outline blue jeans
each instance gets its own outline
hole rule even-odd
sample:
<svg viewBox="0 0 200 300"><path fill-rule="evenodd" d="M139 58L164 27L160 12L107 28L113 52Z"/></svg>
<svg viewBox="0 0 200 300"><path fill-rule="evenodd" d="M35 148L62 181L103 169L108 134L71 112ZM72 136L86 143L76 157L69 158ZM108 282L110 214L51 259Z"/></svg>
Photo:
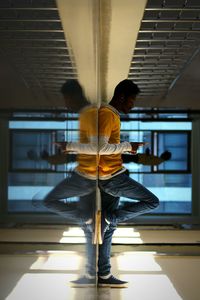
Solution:
<svg viewBox="0 0 200 300"><path fill-rule="evenodd" d="M44 200L44 205L51 211L56 213L60 215L69 221L75 221L80 224L92 217L95 209L96 189L96 181L85 178L74 172L73 172L71 176L63 180L54 188L48 193ZM67 199L73 197L80 197L79 203L73 203Z"/></svg>
<svg viewBox="0 0 200 300"><path fill-rule="evenodd" d="M111 252L112 238L114 232L116 228L117 227L112 224L111 223L108 229L105 233L103 242L102 244L98 246L98 275L102 276L110 273L111 266L110 261ZM95 275L96 273L96 246L92 245L92 233L90 232L85 231L85 234L87 242L87 248L86 250L88 255L86 268L87 272L91 275ZM119 198L113 196L105 193L105 192L101 190L101 197L102 213L106 212L110 212L111 213L118 208L119 204Z"/></svg>
<svg viewBox="0 0 200 300"><path fill-rule="evenodd" d="M110 261L111 253L112 237L116 227L114 226L112 224L106 232L104 236L103 244L99 245L98 248L98 276L102 276L106 275L110 273L111 266ZM87 243L86 244L86 252L87 257L86 272L91 275L95 276L96 274L96 246L92 244L92 236L91 232L89 232L85 231L85 235Z"/></svg>
<svg viewBox="0 0 200 300"><path fill-rule="evenodd" d="M118 175L107 180L99 180L98 183L101 192L102 208L102 212L111 223L108 229L105 234L103 244L99 246L98 273L100 275L106 275L110 273L110 257L111 251L112 237L118 223L126 221L131 219L139 215L147 212L155 208L159 205L159 201L157 197L142 185L134 180L124 173ZM119 206L120 197L124 197L129 198L135 201L129 201Z"/></svg>
<svg viewBox="0 0 200 300"><path fill-rule="evenodd" d="M143 214L152 210L156 208L159 204L159 199L151 192L142 185L134 180L124 173L122 173L116 176L115 176L110 179L106 180L99 180L99 185L100 189L104 191L105 193L113 196L118 198L121 197L126 197L135 201L127 201L116 209L111 212L106 212L106 217L114 226L121 222L125 222L126 221L134 218L139 215Z"/></svg>
<svg viewBox="0 0 200 300"><path fill-rule="evenodd" d="M146 188L125 174L123 173L107 180L99 180L98 182L101 193L102 212L111 223L105 234L103 244L99 245L98 268L98 274L103 276L110 273L110 255L111 251L112 237L118 223L126 221L151 210L157 207L159 203L158 198ZM77 218L80 222L92 217L95 208L96 190L96 181L85 178L75 173L73 173L71 177L65 179L54 188L47 196L44 201L46 206L51 210L59 214L68 219L72 219ZM86 230L85 230L87 253L87 272L92 275L96 274L96 247L92 243L92 233ZM61 202L60 200L76 196L80 197L79 206L75 208L68 203ZM119 203L120 197L125 197L135 200L133 201L128 201L120 206Z"/></svg>
<svg viewBox="0 0 200 300"><path fill-rule="evenodd" d="M108 229L105 233L103 242L100 246L99 244L98 253L98 276L102 276L106 275L110 273L111 266L110 261L111 253L112 237L117 226L113 224L110 224ZM120 197L115 197L111 195L106 193L102 190L100 190L101 194L101 198L102 214L111 214L117 210L119 206Z"/></svg>

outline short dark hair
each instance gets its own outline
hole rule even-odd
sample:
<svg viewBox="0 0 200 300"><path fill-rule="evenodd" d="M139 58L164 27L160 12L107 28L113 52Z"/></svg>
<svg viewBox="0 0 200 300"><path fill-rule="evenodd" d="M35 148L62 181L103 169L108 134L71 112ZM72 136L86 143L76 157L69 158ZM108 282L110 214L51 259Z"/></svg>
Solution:
<svg viewBox="0 0 200 300"><path fill-rule="evenodd" d="M76 95L80 97L84 97L84 93L82 88L79 82L77 81L79 80L74 79L70 79L68 80L62 85L61 90L60 90L63 95Z"/></svg>
<svg viewBox="0 0 200 300"><path fill-rule="evenodd" d="M124 80L120 82L119 83L115 88L114 92L114 96L120 96L122 94L126 97L127 97L131 95L136 95L141 92L140 91L139 87L131 80L127 79Z"/></svg>

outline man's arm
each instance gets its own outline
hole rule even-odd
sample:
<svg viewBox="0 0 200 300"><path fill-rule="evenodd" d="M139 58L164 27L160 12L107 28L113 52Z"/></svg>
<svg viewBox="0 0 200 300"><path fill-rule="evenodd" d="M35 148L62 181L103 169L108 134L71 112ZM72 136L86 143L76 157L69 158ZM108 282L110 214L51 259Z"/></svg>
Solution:
<svg viewBox="0 0 200 300"><path fill-rule="evenodd" d="M125 152L131 152L131 150L132 148L130 143L128 142L124 142L117 144L112 144L108 143L109 139L109 137L104 136L100 136L99 139L99 154L102 155L106 155L117 154Z"/></svg>
<svg viewBox="0 0 200 300"><path fill-rule="evenodd" d="M83 144L75 142L56 142L55 144L59 147L60 147L62 152L64 153L71 152L75 152L80 154L95 155L99 154L100 155L106 155L117 154L127 152L129 152L133 154L136 154L139 147L144 145L146 143L140 142L124 142L117 144L112 144L108 143L109 138L101 136L99 139L99 143L98 144L98 140L95 136L91 138L91 143L85 144Z"/></svg>
<svg viewBox="0 0 200 300"><path fill-rule="evenodd" d="M62 153L75 152L79 154L96 155L98 154L98 138L96 137L91 137L90 139L90 143L84 144L85 143L75 142L55 142L55 144L59 147L60 147Z"/></svg>

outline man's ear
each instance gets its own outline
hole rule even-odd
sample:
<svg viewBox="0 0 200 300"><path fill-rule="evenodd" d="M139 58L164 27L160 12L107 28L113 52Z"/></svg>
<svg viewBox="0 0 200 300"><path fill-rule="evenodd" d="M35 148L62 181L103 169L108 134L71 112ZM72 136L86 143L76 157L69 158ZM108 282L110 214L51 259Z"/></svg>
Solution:
<svg viewBox="0 0 200 300"><path fill-rule="evenodd" d="M123 103L125 99L124 94L121 94L119 98L120 102Z"/></svg>

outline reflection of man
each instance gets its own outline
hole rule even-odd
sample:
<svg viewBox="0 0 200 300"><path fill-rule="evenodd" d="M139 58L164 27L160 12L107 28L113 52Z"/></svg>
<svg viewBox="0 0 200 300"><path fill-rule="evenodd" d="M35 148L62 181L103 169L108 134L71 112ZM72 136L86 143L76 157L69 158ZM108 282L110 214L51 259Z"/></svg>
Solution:
<svg viewBox="0 0 200 300"><path fill-rule="evenodd" d="M96 184L97 170L96 157L93 155L89 157L91 164L87 164L87 155L83 155L78 157L78 165L75 171L70 177L68 177L58 184L45 198L44 202L48 209L57 213L68 219L75 220L83 224L92 217L95 205L94 201ZM69 110L80 114L79 118L80 126L80 142L85 143L89 143L89 136L96 135L96 121L97 111L96 107L89 104L85 97L81 85L75 80L68 80L62 87L61 91L64 96L65 104ZM65 203L60 201L72 197L81 197L81 200L78 206L70 203ZM89 180L84 175L85 172L95 180ZM86 119L88 122L89 126L86 126ZM76 145L80 145L80 143L75 143Z"/></svg>
<svg viewBox="0 0 200 300"><path fill-rule="evenodd" d="M94 286L96 278L96 248L92 243L93 223L95 210L96 192L96 181L98 177L97 146L97 109L95 105L89 104L84 95L80 84L75 80L68 80L62 87L61 91L64 97L66 107L73 112L79 112L79 141L71 142L58 142L56 143L60 150L66 150L77 153L77 166L71 176L65 179L61 182L48 194L44 200L45 205L52 211L61 215L68 220L70 219L78 221L81 225L84 231L86 239L87 254L86 276L79 281L72 282L72 285L77 286ZM51 163L53 163L61 158L63 164L63 156L59 153L48 158L48 153L42 153L42 157ZM80 197L79 203L75 204L68 202L69 197ZM107 252L103 251L99 256L100 258L99 262L103 262ZM105 267L103 263L99 267L99 271ZM63 199L66 199L66 203L62 202ZM109 196L111 200L114 197Z"/></svg>

